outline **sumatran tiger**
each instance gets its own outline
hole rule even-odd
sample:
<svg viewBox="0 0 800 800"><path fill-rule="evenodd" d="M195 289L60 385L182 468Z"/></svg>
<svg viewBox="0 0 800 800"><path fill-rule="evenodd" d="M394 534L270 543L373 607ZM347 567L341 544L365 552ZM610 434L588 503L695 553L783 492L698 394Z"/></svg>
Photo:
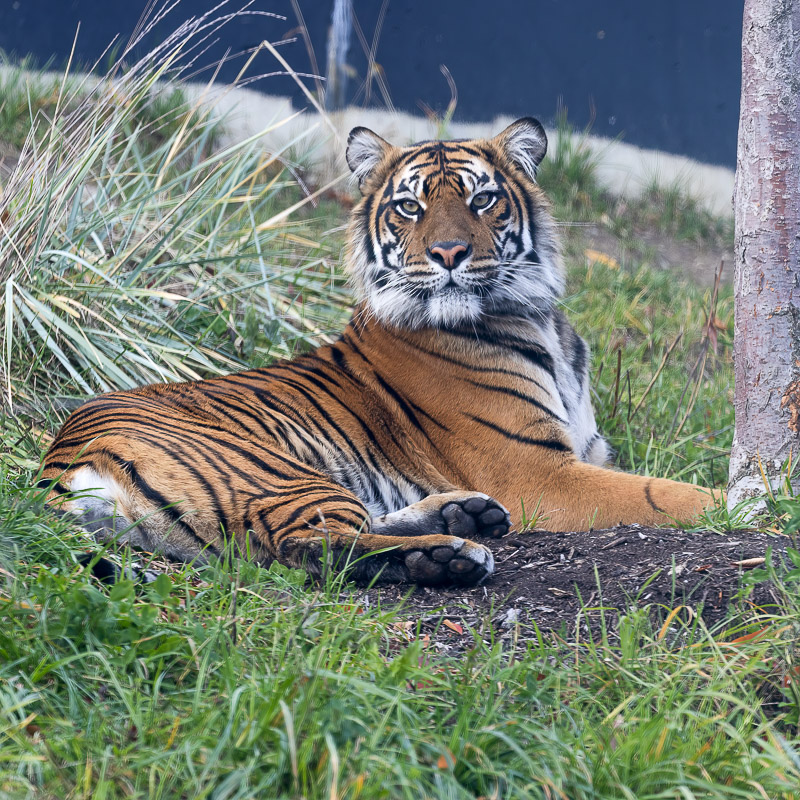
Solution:
<svg viewBox="0 0 800 800"><path fill-rule="evenodd" d="M399 582L476 584L494 572L492 552L473 538L505 536L520 520L521 508L539 508L540 524L552 530L582 530L624 523L655 525L693 519L712 501L711 493L692 485L623 473L604 467L610 452L597 428L590 400L587 347L557 306L565 282L553 218L535 178L547 146L545 131L537 120L523 117L491 139L425 142L400 148L361 126L350 133L346 157L363 195L352 216L346 260L357 302L352 320L335 343L268 367L197 382L152 385L98 396L72 413L44 459L43 484L50 500L79 515L84 529L182 560L202 560L232 540L239 552L262 563L274 560L319 574L323 560L349 565L355 579Z"/></svg>

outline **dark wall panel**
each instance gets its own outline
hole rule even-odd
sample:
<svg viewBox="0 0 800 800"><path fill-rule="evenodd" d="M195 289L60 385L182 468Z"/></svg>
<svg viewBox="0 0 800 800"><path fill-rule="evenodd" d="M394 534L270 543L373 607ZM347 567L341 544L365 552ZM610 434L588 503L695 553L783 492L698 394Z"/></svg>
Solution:
<svg viewBox="0 0 800 800"><path fill-rule="evenodd" d="M469 0L390 0L377 50L377 61L386 77L396 107L418 113L422 103L442 112L451 95L438 67L447 65L458 87L457 119L485 120L502 113L553 118L560 104L567 108L571 121L580 126L592 123L592 132L717 163L734 164L740 83L741 0L613 0L494 0L480 3ZM141 0L125 3L94 0L0 0L0 47L7 52L33 53L41 63L51 59L56 67L65 62L79 21L77 54L85 64L96 58L116 33L129 37L145 5ZM253 7L286 15L286 21L257 17L236 21L227 27L206 60L256 45L265 37L273 41L297 34L297 22L289 0L258 0ZM327 34L333 0L300 0L319 67L325 70ZM357 73L348 86L349 95L362 101L366 59L354 35L348 61ZM354 0L355 13L367 39L371 41L381 6L380 0ZM215 4L198 0L184 0L160 27L162 35L185 17L205 12ZM267 93L292 94L300 105L304 103L291 78L268 78L253 85ZM304 42L282 45L284 56L299 72L311 69ZM261 54L249 74L272 72L276 67L268 54ZM233 77L237 61L223 71L223 77ZM380 104L380 95L373 85L372 98Z"/></svg>

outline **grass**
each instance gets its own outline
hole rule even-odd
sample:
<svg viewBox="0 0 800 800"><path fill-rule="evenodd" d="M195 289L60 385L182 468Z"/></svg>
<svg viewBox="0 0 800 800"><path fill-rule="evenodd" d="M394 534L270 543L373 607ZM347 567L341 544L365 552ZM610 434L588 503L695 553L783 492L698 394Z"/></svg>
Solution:
<svg viewBox="0 0 800 800"><path fill-rule="evenodd" d="M32 127L23 146L18 165L3 186L2 237L0 241L0 280L4 285L1 374L6 402L36 404L42 398L83 395L159 381L204 377L263 362L317 342L343 318L349 301L336 268L339 251L308 236L319 232L284 215L288 205L302 206L306 200L284 166L284 153L264 154L251 139L221 150L214 147L217 124L203 105L188 106L180 90L157 85L169 75L146 60L129 68L121 79L71 91L66 81L52 118ZM163 57L171 64L188 42L180 39Z"/></svg>
<svg viewBox="0 0 800 800"><path fill-rule="evenodd" d="M44 506L32 485L41 453L74 397L149 381L211 375L289 354L337 330L349 302L338 271L341 211L329 204L284 215L305 196L277 159L266 159L251 141L222 151L213 144L214 125L203 109L178 102L157 107L153 89L164 74L152 61L129 69L112 102L101 85L47 111L45 125L24 137L20 165L5 186L0 254L3 409L0 418L0 789L2 798L548 798L769 798L800 798L800 700L797 677L799 565L771 573L778 591L775 606L745 610L714 631L663 608L671 624L654 630L649 607L631 606L618 622L618 635L498 638L488 624L464 633L470 644L458 658L439 651L402 609L368 606L361 590L332 575L313 585L300 572L224 559L207 566L172 566L145 587L124 579L109 588L92 577L83 557L105 551ZM595 403L601 423L625 468L719 485L725 481L731 432L731 295L724 287L716 296L639 265L585 259L579 228L566 227L569 273L568 314L593 345ZM542 169L542 183L553 195L559 220L598 219L611 201L594 184L591 161L578 145ZM797 500L777 498L772 523L792 529L800 525ZM146 565L151 555L122 551L113 557ZM673 219L693 213L683 204Z"/></svg>
<svg viewBox="0 0 800 800"><path fill-rule="evenodd" d="M677 287L673 273L643 269L632 272L596 263L572 270L565 305L578 330L591 332L595 368L593 374L594 403L602 429L617 452L619 466L646 474L663 475L703 484L724 485L727 479L727 459L733 431L732 393L733 389L732 349L733 303L731 287L722 287L712 307L713 290L703 290L688 284Z"/></svg>
<svg viewBox="0 0 800 800"><path fill-rule="evenodd" d="M0 122L0 140L16 149L21 149L31 131L45 118L54 113L60 93L60 82L57 76L48 76L37 72L32 61L26 58L18 63L0 51Z"/></svg>
<svg viewBox="0 0 800 800"><path fill-rule="evenodd" d="M18 151L24 148L30 136L43 137L55 117L63 117L65 113L76 112L89 101L93 111L100 110L91 81L86 81L39 69L30 57L15 60L0 50L0 141L13 150ZM155 92L145 91L129 95L124 120L129 132L137 130L137 147L149 151L176 132L189 107L185 94L178 84L164 91Z"/></svg>
<svg viewBox="0 0 800 800"><path fill-rule="evenodd" d="M557 116L555 133L547 157L540 168L539 181L546 189L557 210L559 219L582 225L589 224L609 234L621 251L629 251L637 262L654 261L659 248L672 244L690 243L700 249L728 252L733 247L733 215L715 216L691 195L679 179L668 185L654 177L638 196L616 196L600 186L595 177L596 168L603 155L587 145L588 130L580 134L571 126L564 111ZM686 258L685 247L680 255Z"/></svg>
<svg viewBox="0 0 800 800"><path fill-rule="evenodd" d="M577 330L592 344L594 405L600 427L616 451L616 464L624 469L713 486L724 486L727 480L728 457L733 431L733 292L730 283L722 282L717 289L698 287L674 271L655 270L633 257L621 262L611 256L587 248L583 222L605 227L623 244L630 243L636 229L642 227L681 240L694 230L698 244L732 243L732 220L714 218L677 189L667 191L654 186L637 200L628 201L610 196L594 179L597 157L561 116L550 158L543 162L538 181L552 199L554 214L561 227L568 270L568 290L563 305ZM624 221L610 223L610 214Z"/></svg>
<svg viewBox="0 0 800 800"><path fill-rule="evenodd" d="M9 181L8 232L0 251L0 276L6 285L5 356L7 395L26 399L34 394L89 393L155 381L192 378L221 373L281 352L288 356L301 341L310 344L330 322L337 293L344 308L343 282L332 273L330 249L294 234L291 224L274 224L277 199L296 189L250 142L221 153L206 154L202 123L196 130L199 139L184 147L179 133L147 155L137 149L136 134L98 143L89 186L81 174L82 166L68 160L55 166L64 187L57 195L48 188L33 196ZM173 161L185 160L186 168L172 175ZM31 185L30 175L19 175L20 187ZM16 202L23 203L27 214L15 216ZM138 169L131 175L129 157ZM320 295L327 295L325 303L315 302ZM33 363L24 354L35 352ZM46 229L35 221L46 219Z"/></svg>
<svg viewBox="0 0 800 800"><path fill-rule="evenodd" d="M566 110L561 110L556 121L556 134L553 141L549 143L547 156L540 165L537 178L539 184L544 187L556 210L558 219L576 222L599 218L610 206L610 197L602 191L595 178L598 156L585 146L585 137L577 133L568 121Z"/></svg>
<svg viewBox="0 0 800 800"><path fill-rule="evenodd" d="M126 580L107 589L93 582L73 559L88 543L63 523L48 516L28 493L1 497L5 509L0 677L1 791L4 797L280 798L301 797L472 797L667 798L796 797L800 774L797 746L798 702L791 690L799 616L790 584L789 606L758 615L759 637L747 637L753 627L710 632L698 621L672 624L670 637L651 628L647 608L633 610L621 620L619 644L604 639L569 642L549 637L518 647L494 641L489 630L468 631L475 644L461 659L429 651L427 638L401 624L397 611L365 607L357 590L334 577L309 587L300 573L276 566L266 571L241 562L177 568L143 589Z"/></svg>
<svg viewBox="0 0 800 800"><path fill-rule="evenodd" d="M717 217L700 205L697 200L687 193L680 181L665 186L653 180L637 201L622 208L617 207L616 220L622 220L625 214L632 215L634 224L652 228L660 233L670 235L679 240L701 244L705 243L728 244L733 241L733 216Z"/></svg>

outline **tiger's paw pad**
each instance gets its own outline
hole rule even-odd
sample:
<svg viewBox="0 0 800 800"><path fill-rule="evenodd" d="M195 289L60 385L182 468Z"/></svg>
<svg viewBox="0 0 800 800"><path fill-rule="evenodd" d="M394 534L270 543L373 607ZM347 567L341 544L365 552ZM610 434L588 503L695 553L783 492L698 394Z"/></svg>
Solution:
<svg viewBox="0 0 800 800"><path fill-rule="evenodd" d="M426 550L415 550L405 555L405 565L409 572L410 580L425 585L436 585L446 583L455 583L461 585L476 585L494 572L494 560L491 551L485 546L454 537L449 543L436 546Z"/></svg>
<svg viewBox="0 0 800 800"><path fill-rule="evenodd" d="M467 538L477 535L498 538L507 534L511 527L509 512L497 501L485 495L476 494L461 500L450 502L442 508L441 513L447 525L447 532L451 535Z"/></svg>

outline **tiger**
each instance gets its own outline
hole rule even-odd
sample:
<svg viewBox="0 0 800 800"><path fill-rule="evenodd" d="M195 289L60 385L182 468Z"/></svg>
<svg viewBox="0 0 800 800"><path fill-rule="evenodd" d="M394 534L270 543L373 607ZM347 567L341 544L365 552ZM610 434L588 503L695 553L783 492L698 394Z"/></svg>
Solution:
<svg viewBox="0 0 800 800"><path fill-rule="evenodd" d="M715 501L711 491L691 484L621 472L608 466L610 449L597 427L590 396L588 348L559 307L566 284L560 245L550 205L535 178L548 147L545 129L535 118L525 116L489 139L427 141L397 147L364 126L352 129L345 158L362 195L349 224L344 258L355 300L352 318L337 340L291 359L221 377L112 392L90 399L67 419L44 458L40 486L89 532L182 561L202 562L235 546L236 554L265 565L275 561L319 575L326 569L344 570L357 581L473 586L492 576L495 564L487 540L519 532L526 510L538 509L538 527L569 532L631 523L653 526L693 520Z"/></svg>

